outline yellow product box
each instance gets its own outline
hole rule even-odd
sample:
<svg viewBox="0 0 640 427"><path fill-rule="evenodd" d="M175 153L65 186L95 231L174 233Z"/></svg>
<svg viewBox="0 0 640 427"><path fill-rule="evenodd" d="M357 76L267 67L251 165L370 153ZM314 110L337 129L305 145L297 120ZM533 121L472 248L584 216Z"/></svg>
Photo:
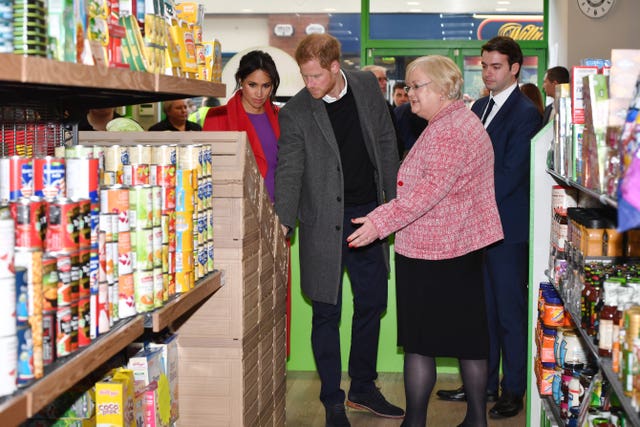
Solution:
<svg viewBox="0 0 640 427"><path fill-rule="evenodd" d="M175 5L175 7L177 18L185 21L191 24L196 25L201 25L203 20L204 12L204 6L195 2L183 2Z"/></svg>
<svg viewBox="0 0 640 427"><path fill-rule="evenodd" d="M96 384L96 427L128 427L133 425L134 419L134 381L133 370L118 368L110 372L108 376Z"/></svg>
<svg viewBox="0 0 640 427"><path fill-rule="evenodd" d="M179 364L178 359L178 335L174 334L165 339L164 343L150 343L149 347L153 349L160 349L162 352L163 368L163 372L166 376L168 381L170 402L170 419L171 423L176 422L179 416L179 390L178 385L179 381L178 374L179 376L178 368ZM162 391L162 387L158 388Z"/></svg>

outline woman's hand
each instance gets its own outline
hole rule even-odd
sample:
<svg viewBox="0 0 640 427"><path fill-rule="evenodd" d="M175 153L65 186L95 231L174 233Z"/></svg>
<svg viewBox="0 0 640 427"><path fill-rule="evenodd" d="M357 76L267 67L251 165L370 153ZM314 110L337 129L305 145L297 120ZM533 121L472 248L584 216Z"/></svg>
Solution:
<svg viewBox="0 0 640 427"><path fill-rule="evenodd" d="M354 224L360 224L362 225L347 238L347 242L350 248L362 247L372 243L379 238L378 233L376 229L371 220L366 217L360 217L350 220Z"/></svg>

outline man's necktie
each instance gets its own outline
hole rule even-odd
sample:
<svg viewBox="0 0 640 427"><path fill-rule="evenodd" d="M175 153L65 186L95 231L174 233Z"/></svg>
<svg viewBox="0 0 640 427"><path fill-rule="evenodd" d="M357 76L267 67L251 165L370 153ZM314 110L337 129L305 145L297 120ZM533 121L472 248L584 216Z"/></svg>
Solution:
<svg viewBox="0 0 640 427"><path fill-rule="evenodd" d="M481 120L483 125L484 125L495 103L494 99L492 98L490 98L489 102Z"/></svg>

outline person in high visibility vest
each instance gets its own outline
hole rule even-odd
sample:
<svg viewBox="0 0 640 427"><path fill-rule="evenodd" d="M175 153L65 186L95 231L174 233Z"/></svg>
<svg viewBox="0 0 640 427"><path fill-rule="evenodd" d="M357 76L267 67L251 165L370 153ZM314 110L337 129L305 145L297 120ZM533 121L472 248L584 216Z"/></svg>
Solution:
<svg viewBox="0 0 640 427"><path fill-rule="evenodd" d="M218 98L212 97L204 97L202 100L201 106L196 109L196 111L192 112L189 116L188 120L197 123L203 127L208 110L212 107L220 106L220 102Z"/></svg>

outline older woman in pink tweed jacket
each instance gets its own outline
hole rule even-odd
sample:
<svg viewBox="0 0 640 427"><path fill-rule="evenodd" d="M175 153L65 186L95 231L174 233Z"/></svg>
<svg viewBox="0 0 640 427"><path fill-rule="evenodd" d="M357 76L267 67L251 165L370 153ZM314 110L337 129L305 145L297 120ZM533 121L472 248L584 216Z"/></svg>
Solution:
<svg viewBox="0 0 640 427"><path fill-rule="evenodd" d="M430 122L401 165L397 180L397 197L361 218L355 218L353 222L361 225L347 240L352 247L359 247L396 232L395 248L398 324L398 345L405 349L405 389L407 401L404 427L424 426L427 418L428 399L436 379L435 357L455 357L460 359L461 373L467 395L467 412L463 425L487 425L485 408L488 348L488 335L482 278L482 257L484 248L502 239L503 234L494 193L494 152L489 137L477 116L466 108L462 100L462 76L456 64L446 57L435 55L416 59L407 68L406 88L413 112Z"/></svg>

